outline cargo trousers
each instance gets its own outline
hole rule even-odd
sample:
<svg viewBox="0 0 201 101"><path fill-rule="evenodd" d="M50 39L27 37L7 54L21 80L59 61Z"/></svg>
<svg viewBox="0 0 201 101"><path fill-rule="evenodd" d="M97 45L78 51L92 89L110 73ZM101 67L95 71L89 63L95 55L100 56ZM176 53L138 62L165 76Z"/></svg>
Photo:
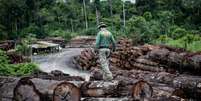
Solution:
<svg viewBox="0 0 201 101"><path fill-rule="evenodd" d="M109 68L109 61L110 49L106 48L102 48L100 49L99 50L99 60L103 73L103 79L106 80L112 80L113 78L112 74Z"/></svg>

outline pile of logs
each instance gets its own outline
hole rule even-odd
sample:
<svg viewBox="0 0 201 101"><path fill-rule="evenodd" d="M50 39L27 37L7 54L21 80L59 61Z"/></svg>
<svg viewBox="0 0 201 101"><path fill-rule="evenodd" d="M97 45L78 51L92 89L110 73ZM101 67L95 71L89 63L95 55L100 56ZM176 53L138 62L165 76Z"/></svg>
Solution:
<svg viewBox="0 0 201 101"><path fill-rule="evenodd" d="M145 53L148 53L145 51L147 51L145 47L140 48L138 47L133 47L132 45L132 41L130 40L121 39L117 42L117 46L118 46L115 52L112 52L111 56L110 57L110 63L113 67L117 67L118 68L130 70L131 69L141 69L155 71L162 71L162 70L159 64L155 62L145 59L144 58ZM98 62L98 57L97 52L94 52L94 50L90 48L89 49L85 49L85 50L81 52L81 55L74 58L74 64L77 65L78 68L84 70L89 70L92 68L96 68L100 67L99 63Z"/></svg>
<svg viewBox="0 0 201 101"><path fill-rule="evenodd" d="M83 47L81 48L90 47L94 44L95 44L95 37L93 36L78 36L76 37L71 39L69 43L68 42L67 47L72 47L79 48Z"/></svg>
<svg viewBox="0 0 201 101"><path fill-rule="evenodd" d="M75 81L82 81L86 80L82 77L76 76L71 76L68 74L63 73L63 72L58 70L54 70L54 71L49 72L51 73L46 73L41 71L37 71L31 74L30 77L35 78L37 78L49 80L60 80Z"/></svg>
<svg viewBox="0 0 201 101"><path fill-rule="evenodd" d="M198 75L200 75L201 71L201 53L192 53L179 48L174 48L162 45L146 45L133 47L132 45L132 41L130 40L124 39L120 39L117 43L117 47L116 51L111 53L110 60L110 65L113 67L122 69L126 70L135 69L139 69L149 71L163 71L174 72L179 71L180 73L187 72ZM94 50L89 48L90 49L83 50L80 56L75 57L74 62L79 68L85 70L89 70L92 68L96 68L100 67L98 63L98 59L97 54Z"/></svg>
<svg viewBox="0 0 201 101"><path fill-rule="evenodd" d="M137 57L142 56L142 51L139 49L135 47L132 47L132 42L133 41L129 40L120 39L117 44L117 46L119 46L116 50L116 51L111 54L111 64L115 67L128 69L132 69L133 65L134 62Z"/></svg>
<svg viewBox="0 0 201 101"><path fill-rule="evenodd" d="M180 101L183 99L200 99L201 89L201 78L197 76L181 75L177 75L164 72L155 72L136 70L121 70L117 71L113 71L114 81L80 81L69 76L70 79L67 78L63 79L54 79L56 80L45 78L38 78L26 77L22 78L10 77L0 77L0 92L1 90L0 99L2 101L12 101L13 99L19 101L61 101L65 100L70 101L103 101L101 100L108 101L129 101L146 99L149 101ZM59 71L55 71L50 74L55 75L61 75L62 74L57 72Z"/></svg>
<svg viewBox="0 0 201 101"><path fill-rule="evenodd" d="M73 63L75 64L77 68L84 70L89 70L93 67L99 67L99 65L97 61L98 61L97 53L95 53L93 49L89 48L91 49L85 49L85 50L81 52L80 56L78 56L74 57Z"/></svg>
<svg viewBox="0 0 201 101"><path fill-rule="evenodd" d="M99 65L98 61L97 52L92 49L86 49L82 51L80 55L74 58L74 64L78 66L76 67L83 70L90 70L91 74L90 81L84 81L85 79L81 77L73 77L56 70L49 73L42 73L40 72L32 74L30 77L25 77L21 78L17 77L0 77L0 101L59 101L137 101L145 101L181 101L192 100L198 101L201 97L201 77L196 75L200 75L201 65L201 53L191 53L179 48L174 48L166 46L156 45L146 45L133 47L131 40L124 39L120 39L117 43L117 48L115 52L112 52L110 59L110 66L112 74L113 74L114 80L110 81L102 81L102 72ZM188 72L190 74L182 73L184 72Z"/></svg>
<svg viewBox="0 0 201 101"><path fill-rule="evenodd" d="M147 99L153 101L170 101L171 99L175 99L172 101L179 101L183 98L181 98L175 95L165 95L166 94L165 92L163 97L159 94L155 93L157 87L152 87L148 82L141 80L137 80L133 81L133 83L127 86L123 86L124 84L117 81L103 82L105 81L91 81L87 82L79 81L69 81L47 80L43 79L26 77L22 78L18 78L0 77L0 85L1 83L0 89L1 93L0 96L0 100L3 101L57 101L109 101L132 101L136 100ZM157 88L161 91L166 91L161 88ZM126 97L123 92L127 93ZM167 100L162 100L162 99L166 99ZM173 89L172 92L174 91Z"/></svg>
<svg viewBox="0 0 201 101"><path fill-rule="evenodd" d="M23 57L23 56L16 53L17 52L10 52L12 51L6 53L10 61L10 63L14 64L26 62L30 61L30 59L28 58Z"/></svg>
<svg viewBox="0 0 201 101"><path fill-rule="evenodd" d="M147 54L148 59L149 59L156 62L167 66L167 68L171 68L179 70L181 72L187 72L189 71L194 74L198 74L198 76L201 72L201 53L194 53L182 52L180 53L168 50L169 49L156 49L154 50L153 50Z"/></svg>
<svg viewBox="0 0 201 101"><path fill-rule="evenodd" d="M9 49L14 49L15 45L15 42L12 40L6 40L8 41L4 41L0 42L0 49L6 51L11 50Z"/></svg>
<svg viewBox="0 0 201 101"><path fill-rule="evenodd" d="M154 45L132 46L131 40L123 39L119 39L116 51L111 53L110 60L110 68L113 74L114 79L120 81L118 88L118 96L127 96L132 95L136 99L142 99L142 96L146 96L148 101L170 101L168 100L175 101L179 101L183 99L181 98L188 99L192 99L196 100L200 99L201 89L201 77L196 75L200 75L201 71L201 53L197 52L198 53L192 53L180 48L175 48L167 46L161 45ZM102 72L98 63L98 56L96 52L92 49L87 49L82 51L81 55L75 58L74 62L78 65L79 69L90 70L94 80L102 80ZM132 93L127 91L128 89L132 89ZM129 101L130 99L125 100Z"/></svg>

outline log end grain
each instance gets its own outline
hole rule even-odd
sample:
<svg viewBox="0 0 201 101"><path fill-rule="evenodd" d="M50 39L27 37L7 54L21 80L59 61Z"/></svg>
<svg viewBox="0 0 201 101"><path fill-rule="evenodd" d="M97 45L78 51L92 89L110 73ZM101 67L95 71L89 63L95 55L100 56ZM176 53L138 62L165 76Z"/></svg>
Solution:
<svg viewBox="0 0 201 101"><path fill-rule="evenodd" d="M67 82L63 82L59 84L58 84L56 88L54 89L53 96L53 101L80 101L81 97L80 90L78 87L71 83Z"/></svg>
<svg viewBox="0 0 201 101"><path fill-rule="evenodd" d="M41 99L42 94L41 96L41 94L36 88L33 82L31 81L29 77L23 77L25 78L21 78L14 89L14 95L13 97L14 101L40 101Z"/></svg>
<svg viewBox="0 0 201 101"><path fill-rule="evenodd" d="M152 86L147 82L142 80L137 82L133 85L132 92L132 97L134 97L136 99L141 99L148 98L152 97L153 93L153 89Z"/></svg>

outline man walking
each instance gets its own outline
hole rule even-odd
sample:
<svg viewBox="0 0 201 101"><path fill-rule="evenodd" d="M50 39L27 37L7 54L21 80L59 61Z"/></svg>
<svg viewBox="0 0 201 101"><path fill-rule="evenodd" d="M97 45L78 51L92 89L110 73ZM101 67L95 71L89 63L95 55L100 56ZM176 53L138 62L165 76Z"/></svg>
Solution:
<svg viewBox="0 0 201 101"><path fill-rule="evenodd" d="M111 71L109 69L109 63L108 59L110 54L110 46L112 43L112 50L115 50L115 41L113 36L111 32L110 32L106 29L107 25L102 22L101 22L99 26L98 27L99 31L100 30L97 35L96 40L96 48L98 49L99 53L99 62L100 62L103 73L103 79L106 80L112 80L113 78Z"/></svg>

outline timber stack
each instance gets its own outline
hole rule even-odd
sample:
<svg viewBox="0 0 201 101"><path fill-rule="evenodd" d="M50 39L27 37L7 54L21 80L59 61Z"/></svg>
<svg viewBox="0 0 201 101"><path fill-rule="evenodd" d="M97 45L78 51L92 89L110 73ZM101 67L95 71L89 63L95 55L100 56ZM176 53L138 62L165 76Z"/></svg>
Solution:
<svg viewBox="0 0 201 101"><path fill-rule="evenodd" d="M75 77L65 74L60 71L53 71L50 73L43 73L37 72L28 77L0 77L0 101L59 101L137 101L187 101L192 99L198 101L201 97L201 77L197 75L199 75L200 65L201 61L200 57L200 53L191 53L181 49L158 45L146 45L133 47L131 40L125 39L120 39L117 43L117 48L115 52L112 52L110 60L111 66L111 71L115 80L109 81L103 81L102 77L102 73L98 61L97 52L90 48L83 50L80 55L74 58L74 62L80 70L91 70L91 77L89 81L85 81L85 79L81 77ZM184 74L184 72L188 72L188 74ZM182 66L179 69L178 66Z"/></svg>
<svg viewBox="0 0 201 101"><path fill-rule="evenodd" d="M128 39L121 39L117 42L117 46L118 46L116 50L116 51L111 54L111 60L110 58L111 64L115 67L116 67L124 69L131 69L132 65L133 67L133 62L136 61L134 60L140 56L142 56L142 52L139 48L133 47L132 48L133 44L132 46L132 41Z"/></svg>
<svg viewBox="0 0 201 101"><path fill-rule="evenodd" d="M153 89L157 88L161 90L157 90L159 91L166 91L157 87L153 87L147 82L142 80L138 80L136 79L132 81L134 83L127 86L123 87L123 83L121 83L118 81L112 81L108 82L102 81L90 81L86 82L82 81L65 81L51 80L36 78L25 77L23 78L19 78L1 77L1 85L0 90L2 91L0 95L0 100L3 101L57 101L103 101L101 100L107 101L111 101L111 99L113 99L112 101L132 101L137 100L146 99L154 101L162 101L162 99L168 99L164 101L168 101L171 99L176 99L172 101L179 101L183 99L179 97L175 97L171 94L176 90L172 89L171 89L169 93L165 93L163 94L164 96L159 95L158 93L162 94ZM127 93L126 97L123 92ZM170 94L166 97L165 94Z"/></svg>
<svg viewBox="0 0 201 101"><path fill-rule="evenodd" d="M132 41L127 39L120 39L117 43L117 48L115 52L112 52L110 59L111 67L117 68L125 70L137 69L149 71L158 71L177 72L177 71L181 73L186 72L198 75L200 75L201 69L201 53L197 52L197 53L188 52L183 49L179 48L173 48L168 46L160 45L152 45L134 46L132 45ZM78 67L83 70L89 70L92 68L99 68L100 66L98 63L98 56L96 51L95 53L93 49L89 48L81 52L81 55L74 58L74 62L77 66Z"/></svg>
<svg viewBox="0 0 201 101"><path fill-rule="evenodd" d="M127 39L120 39L117 43L117 47L116 51L111 53L110 64L111 62L112 67L129 70L132 69L142 69L156 71L162 71L162 69L160 68L158 63L151 61L147 59L146 60L144 54L148 53L148 51L147 47L133 47L132 42L131 40ZM80 67L78 68L84 70L89 70L92 68L100 68L100 66L98 62L98 57L97 57L98 52L95 52L94 49L90 48L88 48L81 52L81 55L78 56L74 58L74 64L78 66L76 67Z"/></svg>
<svg viewBox="0 0 201 101"><path fill-rule="evenodd" d="M95 67L99 67L99 64L97 63L98 59L97 55L95 54L97 54L93 49L89 48L90 49L85 49L85 50L81 52L80 56L78 56L74 57L73 63L75 64L77 68L84 70L90 70L90 68Z"/></svg>

